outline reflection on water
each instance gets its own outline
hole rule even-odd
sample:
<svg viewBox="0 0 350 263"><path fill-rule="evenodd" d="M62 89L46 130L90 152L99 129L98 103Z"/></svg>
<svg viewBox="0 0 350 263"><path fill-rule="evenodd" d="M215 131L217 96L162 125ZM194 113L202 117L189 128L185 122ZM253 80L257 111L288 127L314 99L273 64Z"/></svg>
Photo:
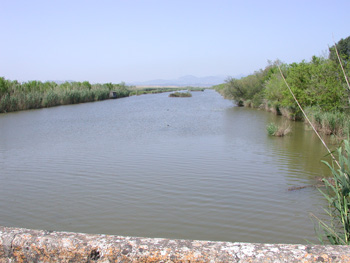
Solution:
<svg viewBox="0 0 350 263"><path fill-rule="evenodd" d="M285 138L268 137L265 126L271 121L280 122L285 120L270 113L235 106L210 89L204 92L193 92L192 98L169 98L167 93L132 97L128 98L0 115L0 195L1 225L56 230L138 236L229 241L282 243L306 243L305 239L316 242L313 225L309 218L309 212L319 213L325 203L318 191L312 187L297 191L287 191L288 187L295 185L314 184L314 177L327 175L327 171L320 161L326 153L311 131L305 131L302 123L290 123L293 133Z"/></svg>

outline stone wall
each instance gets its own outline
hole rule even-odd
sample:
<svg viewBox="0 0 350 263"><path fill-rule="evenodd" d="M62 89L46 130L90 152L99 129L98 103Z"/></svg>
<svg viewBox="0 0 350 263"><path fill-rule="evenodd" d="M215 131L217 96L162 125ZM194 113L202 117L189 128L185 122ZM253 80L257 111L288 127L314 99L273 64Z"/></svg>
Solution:
<svg viewBox="0 0 350 263"><path fill-rule="evenodd" d="M107 235L99 235L65 232L56 232L40 230L34 230L19 228L0 227L0 262L126 262L350 262L350 246L293 245L287 244L262 244L181 240L173 240L157 238L149 238L127 237Z"/></svg>

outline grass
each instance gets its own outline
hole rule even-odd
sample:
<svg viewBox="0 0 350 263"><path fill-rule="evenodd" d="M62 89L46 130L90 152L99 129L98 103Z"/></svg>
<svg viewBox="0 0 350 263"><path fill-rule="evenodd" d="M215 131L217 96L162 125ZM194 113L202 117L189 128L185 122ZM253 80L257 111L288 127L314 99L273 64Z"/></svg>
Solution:
<svg viewBox="0 0 350 263"><path fill-rule="evenodd" d="M109 99L109 93L112 91L116 92L117 98L126 97L133 95L152 94L166 92L177 92L185 89L183 87L138 87L126 86L125 83L115 84L110 83L100 84L91 84L87 81L81 82L67 82L60 84L53 82L48 82L32 81L21 83L17 81L6 80L6 79L0 76L0 113L3 113L16 111L49 107L61 105L73 104L97 101ZM204 91L204 88L192 87L184 87L189 91ZM178 97L190 97L192 93L186 92L188 93L181 93Z"/></svg>
<svg viewBox="0 0 350 263"><path fill-rule="evenodd" d="M271 123L269 124L268 124L266 128L268 133L270 136L274 136L278 129L278 127L275 123Z"/></svg>
<svg viewBox="0 0 350 263"><path fill-rule="evenodd" d="M329 180L324 180L326 187L326 191L320 190L321 192L328 202L329 206L325 211L330 216L330 223L326 223L312 214L312 215L318 222L318 229L316 229L319 240L323 245L327 242L333 245L350 245L350 215L349 211L350 207L350 177L349 179L350 171L350 144L348 140L344 140L343 145L345 146L337 148L338 162L341 166L337 169L327 162L323 161L329 168L331 171L334 179L334 183L329 182Z"/></svg>
<svg viewBox="0 0 350 263"><path fill-rule="evenodd" d="M176 92L169 94L169 97L192 97L192 94L189 92Z"/></svg>
<svg viewBox="0 0 350 263"><path fill-rule="evenodd" d="M170 87L134 87L130 88L130 96L135 95L154 94L168 92L178 91L183 89L184 88Z"/></svg>
<svg viewBox="0 0 350 263"><path fill-rule="evenodd" d="M205 89L206 88L192 87L149 87L131 87L130 90L130 96L134 95L153 94L168 92L178 92L182 90L186 89L189 91L204 91Z"/></svg>
<svg viewBox="0 0 350 263"><path fill-rule="evenodd" d="M308 107L305 111L309 117L311 122L314 126L316 130L326 135L331 135L340 139L344 139L349 136L350 128L350 117L347 113L337 111L329 112L323 112L320 108L316 107Z"/></svg>
<svg viewBox="0 0 350 263"><path fill-rule="evenodd" d="M269 123L266 128L269 135L271 136L282 137L290 133L291 131L290 126L286 123L285 123L280 126L279 126L274 123Z"/></svg>
<svg viewBox="0 0 350 263"><path fill-rule="evenodd" d="M118 84L113 84L109 83L103 84L94 84L92 85L88 82L66 82L59 85L53 82L47 82L33 81L22 83L15 81L5 80L4 78L0 78L0 113L10 112L23 110L34 109L57 106L60 105L74 104L101 100L105 100L109 98L109 92L112 90L116 92L118 97L124 97L129 96L130 91L124 83Z"/></svg>

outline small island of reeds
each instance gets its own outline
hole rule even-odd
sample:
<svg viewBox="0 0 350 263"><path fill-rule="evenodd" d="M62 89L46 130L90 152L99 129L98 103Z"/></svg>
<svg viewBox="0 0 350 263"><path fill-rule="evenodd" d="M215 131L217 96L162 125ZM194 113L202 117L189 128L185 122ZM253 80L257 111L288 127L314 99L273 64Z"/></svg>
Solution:
<svg viewBox="0 0 350 263"><path fill-rule="evenodd" d="M189 92L176 92L169 94L169 97L192 97L192 94Z"/></svg>
<svg viewBox="0 0 350 263"><path fill-rule="evenodd" d="M285 123L281 125L280 126L274 123L269 123L266 128L269 135L271 136L282 137L290 133L291 131L291 130L290 126L286 123Z"/></svg>

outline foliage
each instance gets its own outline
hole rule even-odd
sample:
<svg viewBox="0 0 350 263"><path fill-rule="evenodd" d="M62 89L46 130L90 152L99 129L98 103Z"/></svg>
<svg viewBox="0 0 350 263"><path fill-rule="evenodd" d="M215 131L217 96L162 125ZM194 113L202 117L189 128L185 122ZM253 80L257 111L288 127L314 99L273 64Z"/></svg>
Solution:
<svg viewBox="0 0 350 263"><path fill-rule="evenodd" d="M130 91L130 96L133 95L153 94L168 92L179 91L185 89L181 87L176 88L170 87L150 87L144 88L134 87L130 87L132 88L128 88L131 92Z"/></svg>
<svg viewBox="0 0 350 263"><path fill-rule="evenodd" d="M336 45L339 55L341 58L344 63L345 61L345 65L350 59L350 36L337 42ZM330 48L329 49L329 59L334 61L338 62L338 60L334 45Z"/></svg>
<svg viewBox="0 0 350 263"><path fill-rule="evenodd" d="M176 92L169 94L169 97L192 97L192 94L189 92Z"/></svg>
<svg viewBox="0 0 350 263"><path fill-rule="evenodd" d="M278 126L274 123L269 123L266 128L268 133L270 136L274 136L278 129Z"/></svg>
<svg viewBox="0 0 350 263"><path fill-rule="evenodd" d="M339 64L338 60L328 59L321 57L313 56L310 62L304 61L299 63L285 64L278 60L273 62L269 61L266 68L244 78L238 79L230 78L223 84L215 86L215 89L222 94L226 98L235 100L238 106L258 107L262 107L277 114L281 114L293 120L303 119L303 116L293 97L287 88L277 66L280 67L286 80L302 107L320 108L324 112L330 112L329 116L324 115L324 124L322 130L328 134L335 134L339 133L344 134L344 130L348 130L345 120L337 121L336 125L340 125L345 128L335 128L331 126L335 123L332 115L339 113L350 112L350 91L347 86L342 70ZM348 54L349 49L350 37L349 37L338 42L337 46L341 50L340 52L344 59L349 59ZM350 75L350 63L344 63L345 74ZM331 129L325 128L327 125Z"/></svg>
<svg viewBox="0 0 350 263"><path fill-rule="evenodd" d="M310 62L303 61L299 63L293 63L289 65L282 64L278 61L271 63L263 70L240 80L234 79L228 79L224 87L218 85L217 90L226 97L233 99L240 105L253 106L252 99L259 97L265 104L265 109L279 113L291 119L297 119L303 116L297 104L296 99L306 111L315 129L329 135L335 135L343 138L350 135L350 87L346 81L350 74L350 37L339 41L336 45L341 60L339 64L334 45L330 50L328 59L314 56ZM332 244L350 245L350 216L349 212L350 206L350 141L344 140L344 148L338 148L338 154L340 169L336 169L326 162L332 173L334 181L325 180L327 192L322 192L329 204L329 210L326 210L331 219L330 225L317 218L319 225L319 239L323 244L325 240ZM290 131L289 127L280 127L273 123L269 123L266 128L269 135L282 136ZM279 65L287 82L296 98L293 97L285 85L284 80L276 68ZM342 69L341 64L344 68L344 75Z"/></svg>
<svg viewBox="0 0 350 263"><path fill-rule="evenodd" d="M264 71L260 71L246 77L240 79L230 78L226 81L226 86L223 88L221 88L221 91L226 98L233 99L238 103L239 101L252 100L256 101L251 105L259 106L263 96L262 93L264 80L265 76Z"/></svg>
<svg viewBox="0 0 350 263"><path fill-rule="evenodd" d="M291 130L289 125L286 123L283 124L279 126L274 123L269 123L266 128L268 133L268 135L273 136L281 137L286 135L290 133Z"/></svg>
<svg viewBox="0 0 350 263"><path fill-rule="evenodd" d="M280 73L279 72L275 72L275 73L271 75L270 79L266 80L264 84L265 87L264 92L265 98L269 101L277 102L281 103L284 97L284 92L285 88L284 85L285 85Z"/></svg>
<svg viewBox="0 0 350 263"><path fill-rule="evenodd" d="M345 138L349 136L350 128L350 117L347 113L338 111L323 111L319 106L315 106L313 107L307 107L305 110L306 114L317 131L320 131L327 135L334 135L340 138Z"/></svg>
<svg viewBox="0 0 350 263"><path fill-rule="evenodd" d="M56 106L59 105L73 104L101 100L109 99L109 91L112 90L116 92L118 97L124 97L129 96L130 91L125 83L117 84L108 83L104 84L91 84L87 81L81 82L66 82L59 85L54 82L49 82L31 81L23 83L22 84L16 81L10 81L0 76L0 112L8 112L22 110Z"/></svg>
<svg viewBox="0 0 350 263"><path fill-rule="evenodd" d="M350 177L349 179L350 171L350 145L348 140L344 140L344 148L340 146L337 150L338 156L338 161L341 167L337 170L327 162L322 161L328 166L332 173L333 177L333 181L324 180L327 191L322 191L320 190L328 202L329 207L326 211L330 218L330 223L327 223L317 218L319 224L318 233L319 240L323 244L327 241L333 245L350 245L350 215L349 211L350 207Z"/></svg>

